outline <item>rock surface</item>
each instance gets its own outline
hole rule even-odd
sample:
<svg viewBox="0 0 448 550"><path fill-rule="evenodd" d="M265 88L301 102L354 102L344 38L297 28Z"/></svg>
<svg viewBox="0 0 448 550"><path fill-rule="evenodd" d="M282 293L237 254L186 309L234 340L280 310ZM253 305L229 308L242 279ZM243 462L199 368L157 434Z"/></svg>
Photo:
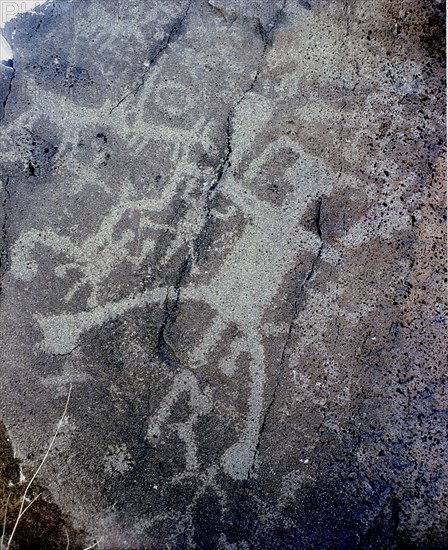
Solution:
<svg viewBox="0 0 448 550"><path fill-rule="evenodd" d="M447 403L444 340L446 270L445 264L444 3L434 0L333 0L147 0L120 2L105 0L59 0L9 22L5 32L15 51L14 68L1 67L1 249L0 499L9 498L6 535L10 532L24 487L44 456L72 386L68 412L30 496L42 494L20 523L11 548L66 548L83 548L97 541L102 549L343 549L448 548L448 516L446 450Z"/></svg>

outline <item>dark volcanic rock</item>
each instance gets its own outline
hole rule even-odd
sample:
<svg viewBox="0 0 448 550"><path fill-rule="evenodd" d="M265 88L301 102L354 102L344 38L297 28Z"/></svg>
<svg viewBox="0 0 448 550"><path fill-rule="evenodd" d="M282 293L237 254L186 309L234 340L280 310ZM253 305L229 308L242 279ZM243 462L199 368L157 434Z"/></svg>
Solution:
<svg viewBox="0 0 448 550"><path fill-rule="evenodd" d="M57 0L9 22L5 31L14 49L14 69L0 66L1 290L0 300L1 362L0 496L7 511L5 545L26 484L43 458L60 419L60 431L29 496L41 495L21 522L11 548L66 548L83 548L98 541L102 549L447 549L446 364L445 236L444 3L437 1L160 0L133 2ZM73 387L67 415L61 418L69 388Z"/></svg>

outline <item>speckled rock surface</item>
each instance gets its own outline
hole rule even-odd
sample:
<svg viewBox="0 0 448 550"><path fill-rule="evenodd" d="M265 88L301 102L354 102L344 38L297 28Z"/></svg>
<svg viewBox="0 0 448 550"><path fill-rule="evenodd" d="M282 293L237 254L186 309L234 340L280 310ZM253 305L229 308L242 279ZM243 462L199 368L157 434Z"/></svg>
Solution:
<svg viewBox="0 0 448 550"><path fill-rule="evenodd" d="M20 523L11 548L66 548L84 548L98 540L101 549L439 549L448 548L446 350L445 191L444 4L439 1L164 0L116 2L108 0L60 0L10 22L5 32L15 51L14 68L1 67L1 250L0 499L9 499L6 534L10 533L23 489L46 452L72 386L68 411L51 451L29 495L42 494Z"/></svg>

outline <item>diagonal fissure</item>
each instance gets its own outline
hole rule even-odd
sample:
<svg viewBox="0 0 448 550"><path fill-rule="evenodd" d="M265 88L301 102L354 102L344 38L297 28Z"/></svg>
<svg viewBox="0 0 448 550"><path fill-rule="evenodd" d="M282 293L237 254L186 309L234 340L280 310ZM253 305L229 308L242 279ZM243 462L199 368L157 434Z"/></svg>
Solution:
<svg viewBox="0 0 448 550"><path fill-rule="evenodd" d="M287 351L289 347L294 326L300 312L304 309L305 305L307 288L311 280L314 278L317 266L320 261L324 244L322 237L322 224L321 219L322 199L320 196L316 205L315 220L316 231L320 240L320 245L308 271L298 289L293 306L293 313L289 325L286 337L282 350L276 379L272 393L261 422L251 468L249 472L249 477L255 473L256 461L259 454L263 434L264 434L268 420L275 402L281 382L281 378L286 360Z"/></svg>
<svg viewBox="0 0 448 550"><path fill-rule="evenodd" d="M154 65L156 65L160 57L172 43L175 38L179 36L181 28L183 27L184 23L188 16L193 2L193 0L189 0L188 6L182 15L178 19L176 23L165 36L165 38L158 49L149 62L147 68L142 75L140 81L136 87L125 94L110 111L109 114L111 114L125 102L129 97L133 96L135 97L139 91L144 86L148 74Z"/></svg>

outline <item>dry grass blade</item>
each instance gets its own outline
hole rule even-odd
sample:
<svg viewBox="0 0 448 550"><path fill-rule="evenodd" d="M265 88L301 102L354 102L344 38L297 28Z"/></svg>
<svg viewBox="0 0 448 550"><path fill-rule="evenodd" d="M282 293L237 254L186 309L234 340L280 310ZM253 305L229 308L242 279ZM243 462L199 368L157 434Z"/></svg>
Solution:
<svg viewBox="0 0 448 550"><path fill-rule="evenodd" d="M85 550L90 550L98 546L102 540L103 538L102 536L98 541L84 549Z"/></svg>
<svg viewBox="0 0 448 550"><path fill-rule="evenodd" d="M0 550L2 550L4 546L3 546L5 534L6 533L7 515L10 498L11 497L11 493L9 493L6 502L4 506L4 512L3 521L2 534L0 540Z"/></svg>
<svg viewBox="0 0 448 550"><path fill-rule="evenodd" d="M34 473L26 487L23 495L21 499L21 505L12 531L7 543L7 547L10 546L20 521L24 514L28 509L37 499L40 495L37 497L24 509L26 499L28 492L46 461L49 455L61 428L67 413L71 395L72 385L70 384L69 390L65 406L61 417L59 421L55 432L44 456L38 467Z"/></svg>
<svg viewBox="0 0 448 550"><path fill-rule="evenodd" d="M24 509L21 514L21 517L23 517L26 512L38 499L42 494L43 493L41 493L37 495Z"/></svg>

